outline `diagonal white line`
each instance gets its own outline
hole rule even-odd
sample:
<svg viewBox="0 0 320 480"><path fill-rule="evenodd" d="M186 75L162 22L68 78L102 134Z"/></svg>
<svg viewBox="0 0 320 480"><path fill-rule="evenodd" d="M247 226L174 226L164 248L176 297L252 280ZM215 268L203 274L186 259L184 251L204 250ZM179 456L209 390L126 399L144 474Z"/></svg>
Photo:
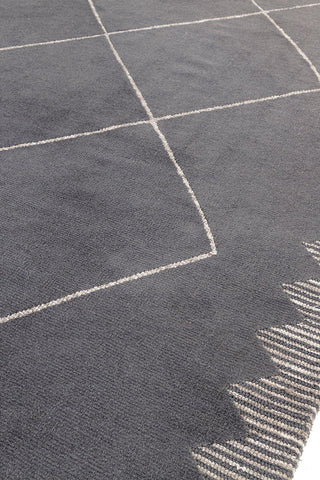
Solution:
<svg viewBox="0 0 320 480"><path fill-rule="evenodd" d="M278 30L286 39L296 50L308 64L320 83L320 75L316 68L308 57L297 44L277 23L255 0L251 0L251 1L263 14Z"/></svg>
<svg viewBox="0 0 320 480"><path fill-rule="evenodd" d="M109 32L109 35L116 35L120 34L137 32L158 29L175 27L206 23L211 22L230 20L255 16L263 14L262 10L257 12L253 12L247 13L228 16L208 18L190 21L172 23L168 24L162 24L144 27L135 28L115 31ZM265 12L273 12L289 10L312 7L316 6L320 6L319 2L315 3L301 5L297 5L289 7L275 8L276 9L265 10Z"/></svg>
<svg viewBox="0 0 320 480"><path fill-rule="evenodd" d="M108 35L115 35L157 29L168 28L178 26L190 25L225 20L230 20L260 15L264 15L262 11L254 12L229 16L209 18L191 21L173 23L169 24L162 24L144 27L108 32ZM0 52L4 51L31 47L48 45L62 43L94 38L106 36L103 34L97 34L95 35L91 35L64 39L26 44L16 45L4 47L0 47ZM320 6L320 2L314 3L300 5L264 10L266 13L299 9Z"/></svg>
<svg viewBox="0 0 320 480"><path fill-rule="evenodd" d="M159 137L162 143L164 148L175 167L195 205L204 227L207 237L209 241L212 253L216 253L216 248L212 233L206 218L191 186L182 169L177 162L171 149L165 137L159 128L157 123L148 105L141 92L128 70L114 46L105 27L104 26L100 17L94 5L92 0L88 0L91 9L105 35L107 41L116 59L126 75L133 89L145 110L150 120L150 123Z"/></svg>
<svg viewBox="0 0 320 480"><path fill-rule="evenodd" d="M214 111L227 109L237 107L280 99L288 97L320 92L320 88L315 89L310 89L288 92L287 93L269 96L256 99L250 99L229 104L225 104L188 111L180 113L166 115L164 116L155 118L156 122L166 120ZM93 131L88 131L60 137L56 137L33 142L24 143L11 145L11 146L0 147L0 152L22 148L29 147L57 142L64 141L85 136L89 136L118 129L145 124L151 124L151 120L142 120L134 122L114 125L106 127Z"/></svg>
<svg viewBox="0 0 320 480"><path fill-rule="evenodd" d="M90 131L73 134L65 136L46 139L38 141L19 144L3 147L0 148L0 152L5 151L11 150L19 148L28 147L46 144L68 140L78 138L80 137L93 135L122 128L144 124L150 124L150 120L142 120L140 121L115 125L102 128L94 131Z"/></svg>
<svg viewBox="0 0 320 480"><path fill-rule="evenodd" d="M8 321L24 317L41 311L49 308L54 307L78 298L89 295L89 294L110 288L119 285L157 274L169 270L197 262L215 255L211 250L210 252L206 253L176 262L165 265L148 270L136 273L127 277L123 277L115 281L100 285L87 289L75 292L71 294L31 307L8 315L4 317L0 318L0 324L8 322Z"/></svg>
<svg viewBox="0 0 320 480"><path fill-rule="evenodd" d="M288 7L284 7L272 9L264 10L264 12L271 13L269 12L274 12L292 10L298 9L309 8L319 6L320 6L320 2L316 2L314 3L299 5L297 5Z"/></svg>
<svg viewBox="0 0 320 480"><path fill-rule="evenodd" d="M21 318L95 292L133 281L208 258L216 254L216 249L210 228L193 191L181 168L176 161L173 153L165 137L157 125L157 121L185 116L204 112L224 109L298 95L306 93L320 92L320 89L296 91L284 94L238 102L232 104L222 105L156 118L153 115L144 98L112 43L106 30L96 10L92 0L88 0L94 14L104 33L96 35L22 45L0 48L0 51L5 50L73 41L105 36L118 62L126 74L136 94L147 113L149 120L110 126L99 130L86 132L48 139L36 142L32 142L0 148L0 151L61 141L105 132L110 130L143 124L151 124L158 135L165 149L176 168L194 202L202 220L211 246L211 251L207 253L138 273L104 284L70 294L63 297L16 312L0 318L0 323L4 323L14 319ZM296 9L320 5L319 3L282 8L264 11L254 0L250 0L261 11L249 14L237 15L229 17L221 17L177 24L161 25L110 33L115 34L181 25L186 25L211 21L245 17L262 14L266 16L297 50L309 64L319 80L319 74L308 58L289 36L284 32L266 12Z"/></svg>
<svg viewBox="0 0 320 480"><path fill-rule="evenodd" d="M263 13L261 12L257 12L253 12L242 14L228 16L208 18L190 21L172 23L168 24L163 24L155 25L144 27L134 28L125 30L121 30L110 32L109 35L116 35L120 34L137 32L150 30L157 29L169 28L178 26L182 26L212 22L226 20L230 20L248 17L260 15Z"/></svg>
<svg viewBox="0 0 320 480"><path fill-rule="evenodd" d="M95 38L105 36L102 34L97 34L95 35L85 36L63 39L51 41L33 43L20 45L15 45L6 47L2 47L1 46L0 51L5 51L24 48L40 46L47 45L57 44L61 43L77 41L82 40Z"/></svg>
<svg viewBox="0 0 320 480"><path fill-rule="evenodd" d="M157 121L167 120L197 114L219 110L222 110L242 106L258 103L266 102L298 95L314 93L320 92L320 88L312 89L296 91L289 92L282 94L269 96L256 99L251 99L233 103L231 104L226 104L218 105L201 109L195 110L174 114L172 114L156 118Z"/></svg>

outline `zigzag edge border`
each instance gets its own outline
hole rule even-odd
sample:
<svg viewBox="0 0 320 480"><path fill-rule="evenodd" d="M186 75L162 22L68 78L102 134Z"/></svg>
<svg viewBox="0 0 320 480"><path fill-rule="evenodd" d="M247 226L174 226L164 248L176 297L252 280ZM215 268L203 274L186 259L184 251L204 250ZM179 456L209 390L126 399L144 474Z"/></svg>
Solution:
<svg viewBox="0 0 320 480"><path fill-rule="evenodd" d="M295 325L289 324L258 331L257 335L280 372L275 376L231 385L228 391L246 423L248 430L248 436L242 440L233 440L197 448L192 454L201 473L206 479L223 480L291 480L310 432L314 418L320 406L320 280L307 280L283 285L283 289L300 313L304 315L304 320ZM306 249L320 265L320 240L312 243L303 243Z"/></svg>

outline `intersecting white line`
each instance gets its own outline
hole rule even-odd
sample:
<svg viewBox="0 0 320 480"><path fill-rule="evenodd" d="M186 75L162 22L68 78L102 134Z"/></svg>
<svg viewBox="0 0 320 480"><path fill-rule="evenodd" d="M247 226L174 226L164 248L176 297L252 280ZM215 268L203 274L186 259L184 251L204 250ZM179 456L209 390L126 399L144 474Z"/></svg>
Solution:
<svg viewBox="0 0 320 480"><path fill-rule="evenodd" d="M96 9L92 0L87 0L101 28L105 35L105 37L116 59L126 75L141 104L149 117L150 123L160 139L166 152L173 163L188 192L191 197L201 219L209 242L212 253L216 254L216 248L212 233L206 218L202 209L191 186L182 169L177 162L171 149L164 135L159 128L155 119L146 101L141 92L118 53L112 42L106 29L103 24L101 19Z"/></svg>
<svg viewBox="0 0 320 480"><path fill-rule="evenodd" d="M247 17L263 15L264 13L268 13L291 10L320 6L320 2L314 3L284 7L242 14L220 17L207 18L198 20L156 25L144 27L134 28L131 29L108 32L108 36L156 29L169 28L179 26L198 24L210 22L214 22L224 20L230 20ZM63 43L94 38L106 36L104 34L98 34L92 35L56 40L43 42L41 42L9 46L5 47L0 47L0 52L3 51L32 47Z"/></svg>
<svg viewBox="0 0 320 480"><path fill-rule="evenodd" d="M211 251L206 253L173 263L158 267L131 275L114 281L70 294L17 312L8 315L0 318L0 324L30 315L52 307L57 306L83 296L119 285L133 281L159 273L193 263L213 256L215 252ZM179 114L175 114L157 118L157 121L165 120L169 119L218 110L226 109L235 107L279 99L309 93L320 92L320 88L309 90L288 92L284 94L238 102L231 104L217 106L205 109L191 111ZM36 144L50 143L57 141L65 140L82 136L96 134L115 129L120 128L143 124L151 124L150 120L127 124L117 125L92 132L87 132L66 137L60 137L56 139L52 139L20 146L30 146ZM17 148L17 146L8 148Z"/></svg>
<svg viewBox="0 0 320 480"><path fill-rule="evenodd" d="M167 24L162 24L145 27L133 28L131 29L109 32L109 35L115 35L129 33L151 30L156 29L169 28L179 26L183 26L197 24L212 22L227 20L231 20L259 15L263 15L262 10L257 12L253 12L221 17L216 17L197 20L191 21L179 22ZM298 5L289 7L285 7L267 10L264 12L274 12L304 8L318 6L320 6L320 2L316 3L302 5Z"/></svg>
<svg viewBox="0 0 320 480"><path fill-rule="evenodd" d="M122 128L144 124L149 124L151 120L142 120L140 121L128 123L114 125L106 127L96 130L77 133L64 136L51 138L38 141L17 144L0 148L0 152L5 151L11 150L19 148L30 147L40 145L53 143L73 139L81 137L93 135Z"/></svg>
<svg viewBox="0 0 320 480"><path fill-rule="evenodd" d="M242 106L270 101L305 94L316 93L320 93L320 87L315 89L304 90L296 91L292 91L287 93L254 99L246 100L229 104L217 105L216 106L199 109L175 114L171 114L164 116L156 118L157 121L168 120L176 118L182 117L209 112L237 107Z"/></svg>
<svg viewBox="0 0 320 480"><path fill-rule="evenodd" d="M320 92L320 88L297 91L255 99L247 100L230 104L221 105L155 118L147 104L143 96L113 45L92 1L88 0L91 8L104 33L102 34L41 43L0 48L0 51L39 45L45 45L105 36L113 53L127 76L135 92L148 116L149 120L140 121L106 127L98 130L80 133L59 137L0 148L0 151L45 144L91 135L126 127L144 124L150 124L158 135L168 155L173 162L195 204L204 226L211 248L210 252L134 274L120 279L79 291L8 315L0 318L0 323L5 323L11 320L21 318L95 292L133 281L208 258L216 254L216 248L211 231L203 212L193 191L181 168L176 161L173 153L165 137L157 125L158 121L181 117L196 114L274 100L309 93ZM288 10L320 5L319 3L269 10L263 10L255 1L250 0L261 11L250 14L237 15L229 17L220 17L191 22L186 22L178 24L162 25L118 32L111 32L114 34L180 25L235 18L262 14L266 16L298 51L309 64L320 81L320 76L308 58L295 43L276 23L266 12Z"/></svg>
<svg viewBox="0 0 320 480"><path fill-rule="evenodd" d="M197 262L215 255L211 250L210 252L202 254L186 259L137 273L130 276L124 277L114 281L87 289L75 292L71 294L31 307L8 315L0 318L0 324L8 322L8 321L24 317L41 311L70 301L84 296L119 285L157 274L169 270Z"/></svg>
<svg viewBox="0 0 320 480"><path fill-rule="evenodd" d="M315 88L289 92L255 99L250 99L228 104L217 105L210 107L206 107L201 109L197 109L179 113L170 114L154 118L157 122L159 121L188 116L195 114L199 114L212 111L221 110L237 107L258 103L266 102L293 96L297 96L305 94L316 93L320 93L320 88ZM37 141L11 145L11 146L0 147L0 152L5 151L53 143L78 138L85 136L89 136L123 128L147 124L151 124L151 119L109 126L96 130L77 133L64 136L51 138Z"/></svg>
<svg viewBox="0 0 320 480"><path fill-rule="evenodd" d="M320 82L320 75L316 68L313 64L309 58L287 33L278 24L255 0L251 0L252 4L258 8L263 14L278 30L286 39L296 50L308 64L313 72L316 76L319 82Z"/></svg>

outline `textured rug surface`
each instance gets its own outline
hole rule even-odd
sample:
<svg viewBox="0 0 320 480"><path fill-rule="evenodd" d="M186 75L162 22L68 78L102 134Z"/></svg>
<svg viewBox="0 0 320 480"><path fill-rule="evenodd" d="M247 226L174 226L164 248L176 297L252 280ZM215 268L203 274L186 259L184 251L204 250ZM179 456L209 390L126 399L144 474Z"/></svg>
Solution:
<svg viewBox="0 0 320 480"><path fill-rule="evenodd" d="M1 402L0 479L7 480L291 480L320 402L320 4L299 0L97 0L1 0L0 5L1 110L0 121L0 282Z"/></svg>

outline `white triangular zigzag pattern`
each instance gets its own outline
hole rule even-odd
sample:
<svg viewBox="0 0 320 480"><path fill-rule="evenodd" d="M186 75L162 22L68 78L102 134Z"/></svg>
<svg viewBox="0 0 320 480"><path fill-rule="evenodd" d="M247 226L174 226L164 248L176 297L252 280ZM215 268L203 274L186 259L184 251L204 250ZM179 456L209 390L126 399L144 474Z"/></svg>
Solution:
<svg viewBox="0 0 320 480"><path fill-rule="evenodd" d="M259 331L257 335L279 369L277 376L231 385L229 392L248 427L248 435L244 440L230 441L199 448L192 453L200 470L205 477L216 480L291 480L310 431L313 420L320 406L320 281L310 280L304 282L298 282L283 285L283 288L297 308L304 316L304 321L294 325L281 326ZM303 244L320 265L320 241Z"/></svg>

